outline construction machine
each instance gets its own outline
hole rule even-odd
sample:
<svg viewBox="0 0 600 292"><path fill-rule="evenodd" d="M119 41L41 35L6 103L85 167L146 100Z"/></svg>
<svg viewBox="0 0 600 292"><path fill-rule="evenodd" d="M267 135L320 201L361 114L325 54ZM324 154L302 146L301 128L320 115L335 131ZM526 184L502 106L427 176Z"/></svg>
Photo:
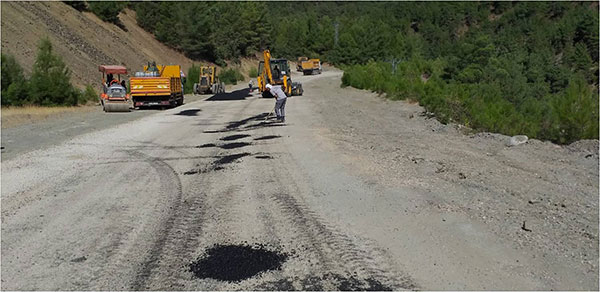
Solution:
<svg viewBox="0 0 600 292"><path fill-rule="evenodd" d="M177 106L183 104L184 98L182 72L180 65L158 65L154 62L149 62L148 65L144 66L142 71L135 73L135 77L130 78L130 83L131 95L134 107L152 106L169 107Z"/></svg>
<svg viewBox="0 0 600 292"><path fill-rule="evenodd" d="M121 79L121 74L127 74L127 70L125 67L117 65L100 65L98 68L102 75L102 92L100 95L100 101L104 111L107 112L130 112L130 97L125 86L125 81Z"/></svg>
<svg viewBox="0 0 600 292"><path fill-rule="evenodd" d="M302 72L303 70L302 66L302 62L307 61L308 61L308 57L302 56L303 57L298 57L296 68L298 72Z"/></svg>
<svg viewBox="0 0 600 292"><path fill-rule="evenodd" d="M225 91L225 85L223 82L219 82L219 80L216 67L212 66L201 66L200 69L199 83L195 83L193 87L193 94L202 94L211 93L209 94L224 93Z"/></svg>
<svg viewBox="0 0 600 292"><path fill-rule="evenodd" d="M304 61L301 64L303 74L306 75L321 74L322 72L322 68L321 63L319 59L312 59Z"/></svg>
<svg viewBox="0 0 600 292"><path fill-rule="evenodd" d="M291 75L289 64L287 59L272 59L269 50L265 50L263 53L264 60L259 62L258 74L257 81L259 90L264 98L272 97L270 93L265 90L266 84L277 85L281 86L282 90L289 96L295 96L303 94L302 84L297 82L292 82L290 75Z"/></svg>

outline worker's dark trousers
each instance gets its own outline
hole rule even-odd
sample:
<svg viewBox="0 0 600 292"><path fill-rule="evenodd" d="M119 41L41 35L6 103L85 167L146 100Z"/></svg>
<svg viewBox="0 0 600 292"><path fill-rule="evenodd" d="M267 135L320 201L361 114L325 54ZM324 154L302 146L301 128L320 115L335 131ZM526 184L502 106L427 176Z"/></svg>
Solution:
<svg viewBox="0 0 600 292"><path fill-rule="evenodd" d="M285 99L277 100L276 103L275 108L275 112L277 116L278 119L284 119L285 117L285 106L287 98L283 98Z"/></svg>

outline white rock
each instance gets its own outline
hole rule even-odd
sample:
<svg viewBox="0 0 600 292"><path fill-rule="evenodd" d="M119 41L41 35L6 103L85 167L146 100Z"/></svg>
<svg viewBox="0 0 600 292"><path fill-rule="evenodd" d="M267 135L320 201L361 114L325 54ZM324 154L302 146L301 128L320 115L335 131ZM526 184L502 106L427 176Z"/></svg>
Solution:
<svg viewBox="0 0 600 292"><path fill-rule="evenodd" d="M507 144L507 146L516 146L527 142L528 141L528 137L524 135L518 135L510 138Z"/></svg>

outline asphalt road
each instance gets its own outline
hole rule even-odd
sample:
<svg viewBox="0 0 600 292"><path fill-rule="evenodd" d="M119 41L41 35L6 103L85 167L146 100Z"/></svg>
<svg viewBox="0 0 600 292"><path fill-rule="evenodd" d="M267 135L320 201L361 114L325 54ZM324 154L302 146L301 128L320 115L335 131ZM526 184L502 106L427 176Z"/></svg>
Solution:
<svg viewBox="0 0 600 292"><path fill-rule="evenodd" d="M512 289L597 289L597 265L586 274L579 271L589 268L573 260L549 263L537 257L538 253L519 248L512 240L467 213L444 211L434 207L448 190L440 190L436 193L409 183L410 177L394 178L396 185L381 180L360 157L375 157L390 152L376 149L355 151L340 147L342 119L327 114L328 108L342 105L332 97L342 99L360 91L339 88L340 71L331 70L317 76L294 76L295 80L304 82L305 96L288 99L286 124L281 124L265 117L273 107L273 100L249 96L242 90L188 103L180 107L162 111L110 115L113 124L82 129L67 137L18 152L2 163L2 289L10 290L285 290ZM376 132L353 133L350 127L344 137L375 137ZM597 228L591 227L591 235L597 241ZM416 162L397 162L411 168ZM597 246L587 251L597 257Z"/></svg>

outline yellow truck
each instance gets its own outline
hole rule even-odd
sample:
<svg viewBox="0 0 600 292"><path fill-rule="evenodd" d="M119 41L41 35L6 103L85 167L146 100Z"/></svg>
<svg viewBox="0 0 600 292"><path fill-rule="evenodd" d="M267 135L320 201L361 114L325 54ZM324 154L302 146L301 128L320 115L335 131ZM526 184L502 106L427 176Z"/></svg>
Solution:
<svg viewBox="0 0 600 292"><path fill-rule="evenodd" d="M304 75L306 75L321 74L322 72L322 68L321 64L320 59L309 59L311 60L302 61L301 64L302 71Z"/></svg>
<svg viewBox="0 0 600 292"><path fill-rule="evenodd" d="M152 62L143 67L143 71L135 73L135 77L130 77L130 87L132 103L134 107L154 106L167 107L172 107L182 105L184 100L183 83L181 67L178 65L158 65L154 62Z"/></svg>
<svg viewBox="0 0 600 292"><path fill-rule="evenodd" d="M300 72L304 71L302 69L302 62L307 61L308 61L308 58L304 56L300 57L299 56L296 64L296 71Z"/></svg>

